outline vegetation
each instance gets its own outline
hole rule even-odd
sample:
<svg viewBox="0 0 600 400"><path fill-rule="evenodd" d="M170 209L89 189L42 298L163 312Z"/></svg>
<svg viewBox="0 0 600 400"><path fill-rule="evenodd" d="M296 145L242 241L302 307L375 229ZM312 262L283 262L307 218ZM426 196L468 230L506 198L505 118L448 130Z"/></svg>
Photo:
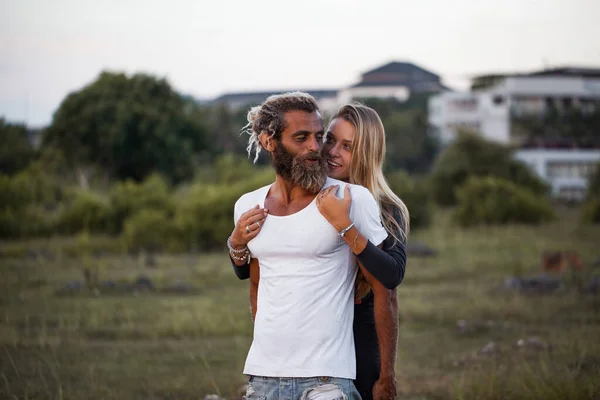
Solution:
<svg viewBox="0 0 600 400"><path fill-rule="evenodd" d="M43 137L44 147L57 148L65 154L70 165L76 167L92 165L100 167L111 177L122 179L130 178L139 181L154 172L162 173L175 183L193 176L195 158L203 151L209 150L205 128L187 116L183 99L167 82L147 75L139 74L129 77L123 74L103 72L96 81L82 89L68 95L61 104Z"/></svg>
<svg viewBox="0 0 600 400"><path fill-rule="evenodd" d="M513 158L509 148L496 143L487 141L477 135L469 133L463 133L444 150L436 160L431 175L431 187L433 198L438 204L446 206L457 204L456 189L460 186L471 176L493 176L511 181L516 184L527 188L537 194L546 194L548 188L538 177L523 164Z"/></svg>
<svg viewBox="0 0 600 400"><path fill-rule="evenodd" d="M526 188L518 186L509 181L500 178L490 177L470 177L466 183L457 190L456 195L458 199L458 203L455 213L456 221L463 226L503 224L515 223L532 224L537 224L554 219L554 211L545 198L530 191Z"/></svg>
<svg viewBox="0 0 600 400"><path fill-rule="evenodd" d="M165 399L196 399L210 393L237 399L245 377L241 374L253 331L248 306L248 285L233 276L223 245L233 226L233 206L241 195L272 182L275 176L264 155L255 166L248 160L239 130L245 123L245 108L232 110L222 105L202 105L175 92L167 81L143 74L128 75L106 72L84 88L69 95L61 104L50 126L41 132L41 147L33 148L35 132L0 120L0 300L0 398L22 399ZM581 210L552 210L545 197L548 188L522 164L513 160L510 149L467 134L438 154L438 144L426 125L426 96L414 96L404 103L394 100L362 99L379 112L387 132L386 176L393 190L408 205L413 229L408 241L433 247L438 257L418 258L410 255L406 279L398 291L401 322L397 369L401 399L584 399L600 397L600 347L596 341L600 327L598 292L584 287L600 279L591 265L598 258L597 245L600 217L600 171L592 180L586 206ZM561 278L563 290L552 294L526 295L503 284L508 276L539 275L541 252L567 249L579 253L585 269ZM455 206L453 210L435 208L434 203Z"/></svg>
<svg viewBox="0 0 600 400"><path fill-rule="evenodd" d="M123 399L152 398L196 399L213 392L227 398L239 398L238 389L244 382L242 371L252 335L247 282L234 278L226 252L190 255L159 255L152 270L125 255L103 255L97 251L110 245L103 237L90 236L85 246L81 240L41 240L0 243L0 304L1 398ZM398 291L400 327L397 364L399 399L588 399L600 396L597 377L600 372L600 348L597 338L600 327L600 303L597 295L580 293L566 277L563 292L545 295L527 295L501 288L506 277L519 273L526 276L540 274L540 253L547 250L570 249L579 252L586 270L598 256L597 239L600 235L598 226L578 226L575 212L561 213L558 219L546 226L507 225L495 227L460 228L453 223L450 211L434 214L435 223L411 235L410 241L423 241L440 252L433 258L409 257L408 273ZM143 275L154 284L155 290L122 293L87 290L61 292L77 281L83 282L85 257L97 264L98 281L129 285ZM191 285L197 292L169 294L159 290L180 283ZM519 340L527 341L536 337L542 344L518 346ZM77 257L71 246L87 249Z"/></svg>

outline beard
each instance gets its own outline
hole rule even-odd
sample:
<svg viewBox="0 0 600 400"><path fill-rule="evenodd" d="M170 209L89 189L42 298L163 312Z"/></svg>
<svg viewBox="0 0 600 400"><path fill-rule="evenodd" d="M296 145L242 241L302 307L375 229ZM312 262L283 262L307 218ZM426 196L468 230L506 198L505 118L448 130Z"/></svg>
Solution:
<svg viewBox="0 0 600 400"><path fill-rule="evenodd" d="M319 152L312 152L304 156L297 156L288 151L282 143L278 142L273 153L273 165L277 174L293 184L301 187L310 193L315 194L319 192L325 183L327 178L325 164L325 159L321 156ZM312 163L307 161L317 161L317 163Z"/></svg>

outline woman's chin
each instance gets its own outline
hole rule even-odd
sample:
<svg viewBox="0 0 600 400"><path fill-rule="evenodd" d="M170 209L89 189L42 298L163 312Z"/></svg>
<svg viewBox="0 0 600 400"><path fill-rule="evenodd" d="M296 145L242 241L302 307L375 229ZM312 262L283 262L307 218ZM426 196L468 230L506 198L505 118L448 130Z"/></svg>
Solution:
<svg viewBox="0 0 600 400"><path fill-rule="evenodd" d="M343 181L347 180L348 177L344 175L343 171L340 171L340 168L332 168L328 166L327 169L327 175L331 178Z"/></svg>

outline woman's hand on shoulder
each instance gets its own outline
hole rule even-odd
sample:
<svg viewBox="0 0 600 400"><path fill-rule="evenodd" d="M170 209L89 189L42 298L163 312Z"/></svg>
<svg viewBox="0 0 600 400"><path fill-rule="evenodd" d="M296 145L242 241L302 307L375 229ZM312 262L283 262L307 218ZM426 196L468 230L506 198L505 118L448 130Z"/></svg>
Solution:
<svg viewBox="0 0 600 400"><path fill-rule="evenodd" d="M340 185L333 185L324 189L317 195L316 202L317 207L320 212L327 220L338 232L347 227L352 223L350 216L350 210L352 202L352 199L349 185L345 185L344 194L343 198L339 198L335 195Z"/></svg>

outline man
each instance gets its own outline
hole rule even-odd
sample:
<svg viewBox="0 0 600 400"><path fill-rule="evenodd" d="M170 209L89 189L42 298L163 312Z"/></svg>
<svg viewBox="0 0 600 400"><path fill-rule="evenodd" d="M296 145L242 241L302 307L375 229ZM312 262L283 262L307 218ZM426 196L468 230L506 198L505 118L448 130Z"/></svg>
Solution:
<svg viewBox="0 0 600 400"><path fill-rule="evenodd" d="M253 108L248 115L250 136L249 150L256 146L257 156L261 148L271 153L276 178L274 183L242 196L235 205L234 218L237 226L228 241L231 256L236 265L243 265L250 260L252 313L255 320L254 336L243 373L249 375L250 384L246 395L248 399L324 399L361 398L353 384L356 368L352 327L354 303L354 282L357 270L355 258L342 238L354 225L371 242L378 245L388 236L380 222L379 209L371 194L363 187L350 185L352 196L351 225L338 232L322 216L316 206L315 197L323 188L338 184L344 190L346 183L327 178L323 159L320 153L324 132L322 119L315 100L302 92L269 97L261 106ZM370 285L380 285L377 281L371 280Z"/></svg>

